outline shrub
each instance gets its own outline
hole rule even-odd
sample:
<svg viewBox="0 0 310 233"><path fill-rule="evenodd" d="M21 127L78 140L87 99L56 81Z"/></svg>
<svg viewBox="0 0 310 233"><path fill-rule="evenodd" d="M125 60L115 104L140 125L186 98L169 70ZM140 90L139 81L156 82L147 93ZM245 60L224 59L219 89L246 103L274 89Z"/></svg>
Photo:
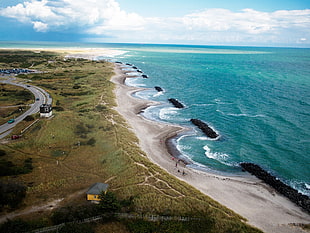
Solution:
<svg viewBox="0 0 310 233"><path fill-rule="evenodd" d="M98 105L95 107L96 111L101 112L107 109L107 107L103 105Z"/></svg>
<svg viewBox="0 0 310 233"><path fill-rule="evenodd" d="M15 220L9 220L4 223L0 226L0 232L11 233L15 233L26 232L30 230L30 227L28 223L23 220L19 219Z"/></svg>
<svg viewBox="0 0 310 233"><path fill-rule="evenodd" d="M16 208L21 203L24 198L26 194L26 187L22 185L15 183L4 183L0 182L0 206L3 207L7 205L11 207L12 208Z"/></svg>
<svg viewBox="0 0 310 233"><path fill-rule="evenodd" d="M119 201L114 193L109 191L105 193L103 192L99 195L100 201L99 206L102 211L106 213L114 213L120 210L121 206L121 205L120 201Z"/></svg>
<svg viewBox="0 0 310 233"><path fill-rule="evenodd" d="M97 141L93 138L91 138L85 143L88 145L89 145L93 146L96 142Z"/></svg>
<svg viewBox="0 0 310 233"><path fill-rule="evenodd" d="M60 106L55 106L54 105L53 110L60 111L64 111L64 108Z"/></svg>
<svg viewBox="0 0 310 233"><path fill-rule="evenodd" d="M6 155L6 151L5 151L1 149L0 150L0 156L5 156Z"/></svg>
<svg viewBox="0 0 310 233"><path fill-rule="evenodd" d="M98 215L98 206L94 204L85 204L87 205L73 206L63 207L59 209L56 210L52 215L51 219L54 224L60 224L66 222L70 222L80 220Z"/></svg>
<svg viewBox="0 0 310 233"><path fill-rule="evenodd" d="M35 118L33 116L29 115L27 116L22 120L27 121L33 121Z"/></svg>

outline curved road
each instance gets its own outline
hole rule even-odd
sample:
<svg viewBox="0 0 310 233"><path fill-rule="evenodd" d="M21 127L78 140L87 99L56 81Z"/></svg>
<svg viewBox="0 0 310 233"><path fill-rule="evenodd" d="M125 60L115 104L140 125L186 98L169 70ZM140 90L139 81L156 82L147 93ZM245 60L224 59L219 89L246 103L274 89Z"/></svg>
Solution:
<svg viewBox="0 0 310 233"><path fill-rule="evenodd" d="M10 124L6 123L2 125L0 125L0 139L1 139L10 134L14 126L23 120L26 116L34 114L38 112L39 112L40 106L43 104L50 104L52 103L52 99L48 93L44 90L42 88L20 82L16 82L16 80L14 77L10 77L4 80L0 80L0 83L9 84L17 86L22 87L32 92L35 98L35 103L31 104L31 108L25 112L21 115L15 118L15 122Z"/></svg>

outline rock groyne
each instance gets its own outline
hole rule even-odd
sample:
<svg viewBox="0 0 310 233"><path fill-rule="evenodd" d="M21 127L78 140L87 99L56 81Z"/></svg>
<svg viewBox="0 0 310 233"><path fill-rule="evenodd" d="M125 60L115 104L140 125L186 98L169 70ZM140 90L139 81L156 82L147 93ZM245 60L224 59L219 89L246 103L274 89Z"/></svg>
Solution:
<svg viewBox="0 0 310 233"><path fill-rule="evenodd" d="M155 90L159 91L157 92L162 92L163 90L161 87L157 86L153 87L155 88Z"/></svg>
<svg viewBox="0 0 310 233"><path fill-rule="evenodd" d="M309 213L310 213L310 198L307 196L298 192L297 190L285 184L281 181L263 169L258 165L251 163L241 163L240 165L242 168L263 181L272 187L281 194L283 195L299 206L301 207Z"/></svg>
<svg viewBox="0 0 310 233"><path fill-rule="evenodd" d="M172 103L176 108L184 108L184 105L177 100L173 98L169 98L168 101Z"/></svg>
<svg viewBox="0 0 310 233"><path fill-rule="evenodd" d="M201 129L203 133L205 133L208 137L213 138L213 139L218 137L219 135L210 127L205 123L202 121L198 119L191 119L190 121L200 129Z"/></svg>

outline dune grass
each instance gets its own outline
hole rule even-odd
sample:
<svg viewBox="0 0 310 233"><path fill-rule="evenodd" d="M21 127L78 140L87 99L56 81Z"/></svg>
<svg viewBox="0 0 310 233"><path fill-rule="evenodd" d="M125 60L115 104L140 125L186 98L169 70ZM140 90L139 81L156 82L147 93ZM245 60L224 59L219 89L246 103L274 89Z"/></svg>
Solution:
<svg viewBox="0 0 310 233"><path fill-rule="evenodd" d="M7 151L7 158L15 162L19 157L32 158L34 168L32 172L14 178L10 177L4 177L0 179L19 181L28 186L24 207L41 204L48 200L68 197L76 192L87 188L95 182L108 182L111 191L116 193L119 198L125 198L134 197L134 211L141 213L152 213L178 215L192 215L197 214L205 216L215 222L212 232L261 232L245 224L245 219L199 192L191 186L175 178L148 160L146 156L138 146L138 139L128 128L124 119L113 109L115 102L113 91L114 86L110 81L113 71L113 64L101 61L91 61L80 59L65 59L60 55L45 53L34 57L29 55L29 52L19 52L18 56L25 57L22 64L26 64L25 60L29 58L34 69L44 71L44 73L27 75L33 84L45 88L51 95L53 99L53 105L57 107L53 112L54 116L51 120L42 119L25 133L24 137L20 140L0 145L0 149ZM8 66L18 67L21 61L17 62L11 57Z"/></svg>

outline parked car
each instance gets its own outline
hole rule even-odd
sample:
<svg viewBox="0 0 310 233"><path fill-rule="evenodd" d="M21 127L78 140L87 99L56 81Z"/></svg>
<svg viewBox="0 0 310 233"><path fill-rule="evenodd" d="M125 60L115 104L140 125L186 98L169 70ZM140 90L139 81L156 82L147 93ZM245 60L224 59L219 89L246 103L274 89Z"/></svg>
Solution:
<svg viewBox="0 0 310 233"><path fill-rule="evenodd" d="M11 118L13 119L8 120L8 122L6 123L11 124L15 122L15 119Z"/></svg>
<svg viewBox="0 0 310 233"><path fill-rule="evenodd" d="M22 137L22 135L13 135L12 134L11 139L14 140L18 139Z"/></svg>

